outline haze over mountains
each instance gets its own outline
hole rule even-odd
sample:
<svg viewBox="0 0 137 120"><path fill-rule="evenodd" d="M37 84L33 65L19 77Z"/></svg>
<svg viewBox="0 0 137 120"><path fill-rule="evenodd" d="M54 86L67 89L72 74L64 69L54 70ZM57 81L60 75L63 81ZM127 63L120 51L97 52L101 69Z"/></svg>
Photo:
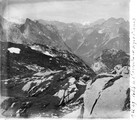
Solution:
<svg viewBox="0 0 137 120"><path fill-rule="evenodd" d="M1 103L2 115L8 117L50 117L54 118L55 117L60 118L79 110L79 113L76 113L74 117L83 118L98 118L102 117L106 119L109 115L110 118L117 117L117 115L111 117L111 113L107 111L116 112L120 118L127 117L130 109L130 104L129 73L129 23L122 18L117 19L115 18L111 18L107 20L102 19L90 24L66 23L55 21L50 21L40 20L32 21L31 19L27 18L23 24L18 24L9 22L0 16L0 35L1 55L0 53L1 61L1 82L2 90L1 95L6 99ZM109 114L102 116L100 110L101 110ZM121 99L117 99L119 95ZM124 81L124 87L122 86Z"/></svg>
<svg viewBox="0 0 137 120"><path fill-rule="evenodd" d="M72 23L68 24L56 21L47 21L39 20L40 23L45 24L51 24L56 26L59 31L60 34L65 42L72 50L77 55L81 57L82 57L90 66L94 58L98 56L102 50L107 48L110 49L112 48L120 50L120 49L126 51L124 52L129 52L129 22L124 20L123 18L115 19L117 18L111 18L107 20L101 19L90 24L85 25L74 23Z"/></svg>

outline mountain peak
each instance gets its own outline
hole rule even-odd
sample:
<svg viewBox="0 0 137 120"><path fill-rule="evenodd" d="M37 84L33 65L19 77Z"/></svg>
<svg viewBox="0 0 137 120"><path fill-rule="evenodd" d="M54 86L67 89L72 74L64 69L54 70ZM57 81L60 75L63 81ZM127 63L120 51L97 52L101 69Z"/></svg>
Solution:
<svg viewBox="0 0 137 120"><path fill-rule="evenodd" d="M26 19L25 24L33 23L33 21L31 19L27 18Z"/></svg>
<svg viewBox="0 0 137 120"><path fill-rule="evenodd" d="M112 17L107 20L108 21L112 21L116 20L116 18Z"/></svg>
<svg viewBox="0 0 137 120"><path fill-rule="evenodd" d="M125 22L125 19L123 18L118 18L118 21L121 23Z"/></svg>
<svg viewBox="0 0 137 120"><path fill-rule="evenodd" d="M112 17L108 19L107 22L111 22L109 21L114 22L125 22L125 19L123 18L116 18Z"/></svg>
<svg viewBox="0 0 137 120"><path fill-rule="evenodd" d="M81 24L84 25L90 25L90 21L85 21Z"/></svg>

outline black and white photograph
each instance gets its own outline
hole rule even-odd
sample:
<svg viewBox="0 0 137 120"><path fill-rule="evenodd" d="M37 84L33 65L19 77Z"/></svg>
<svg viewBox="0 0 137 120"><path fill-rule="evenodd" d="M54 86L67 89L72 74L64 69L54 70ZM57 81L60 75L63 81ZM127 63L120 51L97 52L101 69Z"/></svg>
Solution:
<svg viewBox="0 0 137 120"><path fill-rule="evenodd" d="M129 69L134 66L130 64L131 62L130 26L135 25L137 24L135 19L132 19L132 25L130 23L130 4L131 0L0 0L0 118L33 118L72 119L130 119L131 115L131 110L134 114L134 109L130 109L137 103L131 105L131 91L135 94L133 90L134 86L131 88L130 84L131 72L135 74L135 71Z"/></svg>

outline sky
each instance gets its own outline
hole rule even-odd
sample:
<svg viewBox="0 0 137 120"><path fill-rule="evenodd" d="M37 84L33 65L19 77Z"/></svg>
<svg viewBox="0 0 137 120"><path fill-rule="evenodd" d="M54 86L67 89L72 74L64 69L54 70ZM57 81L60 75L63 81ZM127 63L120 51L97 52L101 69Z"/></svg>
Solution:
<svg viewBox="0 0 137 120"><path fill-rule="evenodd" d="M38 19L49 20L54 20L68 23L73 22L81 23L86 22L93 22L99 19L103 19L101 18L107 19L111 17L113 17L117 18L121 17L127 20L128 20L129 14L129 0L0 0L1 2L1 8L3 11L3 17L13 22L20 22L20 20L25 20L23 19L29 18L34 20Z"/></svg>

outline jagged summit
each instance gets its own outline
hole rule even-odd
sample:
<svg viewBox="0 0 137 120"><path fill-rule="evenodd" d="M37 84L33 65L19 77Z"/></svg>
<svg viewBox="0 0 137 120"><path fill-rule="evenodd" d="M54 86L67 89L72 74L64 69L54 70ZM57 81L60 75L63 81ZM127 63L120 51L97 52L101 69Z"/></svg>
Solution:
<svg viewBox="0 0 137 120"><path fill-rule="evenodd" d="M27 18L24 24L19 25L13 24L13 25L11 24L6 31L8 31L8 32L4 34L7 34L7 40L8 38L9 42L12 42L24 44L31 44L35 43L48 45L52 47L56 47L58 49L65 50L69 50L70 52L70 49L63 41L56 28L52 25L44 25L38 22L32 21L31 19ZM5 30L3 29L2 29L3 31ZM9 38L10 36L10 40Z"/></svg>

